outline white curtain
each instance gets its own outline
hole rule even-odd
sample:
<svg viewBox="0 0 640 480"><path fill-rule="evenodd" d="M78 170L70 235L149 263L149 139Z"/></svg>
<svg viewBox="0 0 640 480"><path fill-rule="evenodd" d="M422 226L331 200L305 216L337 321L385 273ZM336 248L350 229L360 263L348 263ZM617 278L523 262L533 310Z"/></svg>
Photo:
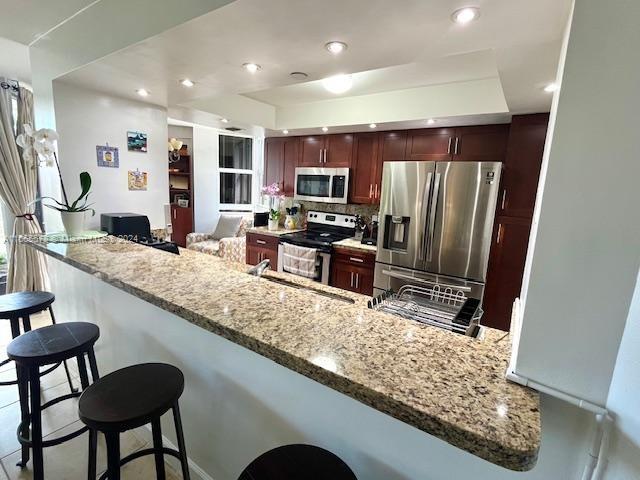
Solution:
<svg viewBox="0 0 640 480"><path fill-rule="evenodd" d="M15 140L16 134L13 129L14 121L12 111L12 93L10 89L0 88L0 196L15 218L12 233L9 238L8 251L9 261L7 287L7 292L23 291L48 290L49 286L44 255L33 248L20 242L20 237L24 235L36 235L43 232L35 215L33 202L37 194L37 164L24 162ZM33 124L33 97L30 91L20 87L18 101L18 127L20 132L24 123ZM0 81L8 82L0 76Z"/></svg>

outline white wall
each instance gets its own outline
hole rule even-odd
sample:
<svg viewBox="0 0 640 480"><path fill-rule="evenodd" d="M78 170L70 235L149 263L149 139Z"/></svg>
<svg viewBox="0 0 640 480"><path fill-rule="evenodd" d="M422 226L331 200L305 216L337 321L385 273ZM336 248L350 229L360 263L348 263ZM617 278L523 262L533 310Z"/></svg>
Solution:
<svg viewBox="0 0 640 480"><path fill-rule="evenodd" d="M608 398L607 405L616 420L609 459L609 464L605 478L610 480L631 479L640 478L640 410L639 405L640 391L640 274L639 274L631 306L619 351Z"/></svg>
<svg viewBox="0 0 640 480"><path fill-rule="evenodd" d="M640 62L630 60L634 46L640 44L640 30L637 25L640 14L640 3L635 0L604 2L597 0L577 0L567 48L562 84L556 106L555 121L545 155L546 176L543 193L536 210L537 228L527 264L528 277L523 286L524 310L516 370L520 375L600 405L605 404L622 334L634 288L640 261L640 191L638 185L640 171L637 117L640 107L640 98L637 89L640 84Z"/></svg>
<svg viewBox="0 0 640 480"><path fill-rule="evenodd" d="M88 227L99 228L101 212L130 212L143 214L149 217L152 228L163 228L165 224L163 205L169 201L167 155L167 118L166 109L148 104L115 97L54 81L54 98L57 129L60 136L59 153L62 173L69 196L78 195L80 190L78 176L81 171L89 171L93 180L91 199L95 204L96 216L88 219ZM96 146L108 144L119 149L120 168L97 167ZM148 133L148 153L127 151L127 134L129 130ZM148 171L148 191L128 191L128 170Z"/></svg>
<svg viewBox="0 0 640 480"><path fill-rule="evenodd" d="M0 52L3 52L0 56L0 76L4 76L10 79L14 79L18 80L22 83L30 84L31 80L31 73L29 53L29 48L25 45L13 41L5 38L0 37Z"/></svg>
<svg viewBox="0 0 640 480"><path fill-rule="evenodd" d="M360 480L577 480L585 454L584 442L588 421L587 414L554 398L543 396L541 404L542 426L542 443L537 465L529 472L514 472L487 462L288 369L103 282L97 278L54 259L49 259L53 288L56 293L56 313L61 321L90 321L99 325L102 334L95 348L101 374L135 363L154 361L168 362L179 367L185 373L185 390L180 403L189 457L215 480L236 480L243 468L260 454L274 447L291 443L309 443L329 449L348 463ZM162 433L174 441L173 427L165 422Z"/></svg>

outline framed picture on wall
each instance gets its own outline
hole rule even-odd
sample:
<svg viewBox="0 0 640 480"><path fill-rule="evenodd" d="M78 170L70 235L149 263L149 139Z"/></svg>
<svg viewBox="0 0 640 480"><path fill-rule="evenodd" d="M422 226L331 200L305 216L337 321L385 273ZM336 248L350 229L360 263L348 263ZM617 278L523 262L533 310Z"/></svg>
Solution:
<svg viewBox="0 0 640 480"><path fill-rule="evenodd" d="M128 171L128 189L134 191L147 191L148 176L147 172L142 172L137 169L134 171Z"/></svg>
<svg viewBox="0 0 640 480"><path fill-rule="evenodd" d="M127 146L129 151L137 151L147 153L147 134L142 132L128 131L127 134Z"/></svg>
<svg viewBox="0 0 640 480"><path fill-rule="evenodd" d="M102 146L98 145L96 146L97 160L97 166L102 167L119 168L119 155L117 147L112 147L108 145Z"/></svg>

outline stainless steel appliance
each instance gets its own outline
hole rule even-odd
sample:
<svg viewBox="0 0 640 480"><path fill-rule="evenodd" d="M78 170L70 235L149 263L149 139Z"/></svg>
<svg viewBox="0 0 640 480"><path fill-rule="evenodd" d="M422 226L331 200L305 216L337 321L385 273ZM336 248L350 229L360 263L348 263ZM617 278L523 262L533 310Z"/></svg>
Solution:
<svg viewBox="0 0 640 480"><path fill-rule="evenodd" d="M501 162L386 162L384 166L376 263L374 278L374 295L379 295L390 288L397 292L404 285L451 287L471 298L482 299L501 171Z"/></svg>
<svg viewBox="0 0 640 480"><path fill-rule="evenodd" d="M278 258L278 271L283 273L283 249L282 244L286 243L317 249L316 266L316 276L315 280L325 284L329 284L330 267L332 248L331 243L355 236L356 222L356 216L325 212L310 211L306 215L307 223L307 230L281 235L279 239Z"/></svg>
<svg viewBox="0 0 640 480"><path fill-rule="evenodd" d="M304 167L297 167L295 170L295 186L294 199L328 203L338 203L347 204L349 177L349 168L326 168Z"/></svg>

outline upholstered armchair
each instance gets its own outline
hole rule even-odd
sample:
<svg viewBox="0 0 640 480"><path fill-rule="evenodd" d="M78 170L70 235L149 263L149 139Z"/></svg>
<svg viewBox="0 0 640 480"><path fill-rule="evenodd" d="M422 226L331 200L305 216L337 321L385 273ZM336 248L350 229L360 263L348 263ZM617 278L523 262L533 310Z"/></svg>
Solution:
<svg viewBox="0 0 640 480"><path fill-rule="evenodd" d="M252 226L252 219L242 216L234 235L232 233L234 219L238 219L238 215L223 214L215 231L211 233L191 233L186 236L186 244L188 249L212 255L218 256L226 260L244 263L246 258L246 230Z"/></svg>

